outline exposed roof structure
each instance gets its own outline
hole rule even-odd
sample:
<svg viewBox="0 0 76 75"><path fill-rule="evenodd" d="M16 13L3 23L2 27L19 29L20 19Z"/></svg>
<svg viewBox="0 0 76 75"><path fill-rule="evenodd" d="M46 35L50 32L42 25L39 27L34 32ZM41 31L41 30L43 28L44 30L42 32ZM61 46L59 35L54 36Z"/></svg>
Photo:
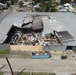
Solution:
<svg viewBox="0 0 76 75"><path fill-rule="evenodd" d="M38 19L34 19L31 23L31 21L27 23L23 23L21 28L29 29L34 30L38 30L43 29L43 25L42 20Z"/></svg>
<svg viewBox="0 0 76 75"><path fill-rule="evenodd" d="M33 12L35 13L29 12L30 13L26 12L27 13L23 12L15 12L5 18L0 25L0 29L1 27L0 32L0 43L3 43L6 38L7 38L7 34L10 29L11 28L13 23L22 24L24 23L22 22L26 20L26 22L28 22L32 21L32 17L26 18L25 19L25 14L29 14L34 15L32 14L43 15L47 15L48 14L50 18L46 17L48 16L42 17L42 21L40 21L36 19L37 20L33 22L33 30L36 29L42 28L41 24L42 25L44 25L43 31L44 29L43 33L45 34L54 32L53 31L53 30L57 31L59 36L61 36L62 36L62 38L60 37L61 41L62 41L63 45L71 45L76 46L76 32L75 34L76 30L76 24L75 26L76 22L76 15L75 15L72 13L66 13L68 12L64 13L37 13ZM28 25L30 26L24 26L30 28L31 26L31 24ZM65 34L67 36L64 37Z"/></svg>
<svg viewBox="0 0 76 75"><path fill-rule="evenodd" d="M7 37L7 34L10 29L11 28L13 23L21 23L24 17L24 15L19 15L22 13L15 13L13 14L12 14L8 16L4 19L0 25L0 43L3 43Z"/></svg>
<svg viewBox="0 0 76 75"><path fill-rule="evenodd" d="M62 32L57 32L59 38L62 44L65 43L73 41L75 41L72 35L68 33L70 32L66 31L60 31Z"/></svg>
<svg viewBox="0 0 76 75"><path fill-rule="evenodd" d="M29 17L24 18L23 22L24 20L23 24L24 23L32 22L33 21L33 17L31 16L27 16Z"/></svg>
<svg viewBox="0 0 76 75"><path fill-rule="evenodd" d="M62 42L63 45L68 45L68 46L76 46L76 34L75 35L76 25L75 25L75 22L76 22L76 15L72 14L72 13L51 13L51 14L49 14L50 18L52 18L53 19L43 18L44 32L43 32L44 34L52 33L54 29L55 31L57 31L57 32L64 32L64 33L62 33L61 35L63 34L64 37L65 37L65 38L60 38L60 40ZM64 34L66 35L66 34L69 35L69 37L66 36L64 36ZM67 17L67 15L70 15L70 18ZM64 31L67 31L67 33L65 34L65 32ZM66 40L63 40L63 39L66 39ZM68 39L70 37L70 39ZM74 24L73 23L74 23ZM66 38L67 38L67 39Z"/></svg>
<svg viewBox="0 0 76 75"><path fill-rule="evenodd" d="M43 26L42 21L40 20L36 20L32 21L34 20L33 19L32 16L27 17L26 19L25 14L24 12L15 12L13 13L12 14L7 16L2 22L0 25L0 29L1 27L0 32L0 43L3 43L6 39L8 36L7 34L12 26L13 25L15 24L16 25L19 27L21 27L22 24L23 24L25 20L26 22L26 23L30 22L32 22L33 21L33 22L33 26L31 23L29 24L25 25L27 24L24 25L26 26L24 26L21 28L28 28L28 29L32 27L32 31L33 30L41 29Z"/></svg>
<svg viewBox="0 0 76 75"><path fill-rule="evenodd" d="M26 23L22 24L22 27L20 28L30 29L32 27L32 23L24 24Z"/></svg>

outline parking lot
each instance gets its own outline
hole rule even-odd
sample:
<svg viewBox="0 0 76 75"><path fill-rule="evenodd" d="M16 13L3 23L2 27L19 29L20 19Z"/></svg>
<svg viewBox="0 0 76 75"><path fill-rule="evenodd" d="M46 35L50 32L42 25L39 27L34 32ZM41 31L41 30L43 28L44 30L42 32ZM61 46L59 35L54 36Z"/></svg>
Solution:
<svg viewBox="0 0 76 75"><path fill-rule="evenodd" d="M13 57L14 58L10 57L9 60L10 62L12 67L15 72L18 72L25 68L27 69L23 72L40 72L55 73L59 73L57 72L62 73L71 73L69 74L74 73L76 73L76 56L73 57L74 53L73 53L70 55L69 53L67 59L61 59L61 55L63 54L53 54L52 53L51 58L45 59L34 59L28 58L30 59L25 58L21 58ZM5 58L0 58L0 65L6 65L1 69L0 70L1 71L6 71L6 72L10 71L9 67Z"/></svg>

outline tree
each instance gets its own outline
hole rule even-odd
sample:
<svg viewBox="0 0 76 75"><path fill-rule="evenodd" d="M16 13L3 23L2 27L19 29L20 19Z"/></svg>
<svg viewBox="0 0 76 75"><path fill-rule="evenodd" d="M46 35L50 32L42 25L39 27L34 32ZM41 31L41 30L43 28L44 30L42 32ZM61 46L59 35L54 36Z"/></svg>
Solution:
<svg viewBox="0 0 76 75"><path fill-rule="evenodd" d="M44 12L46 12L50 11L50 9L52 5L52 0L33 0L35 4L40 3L41 10Z"/></svg>
<svg viewBox="0 0 76 75"><path fill-rule="evenodd" d="M11 2L11 4L17 3L19 1L17 0L10 0Z"/></svg>
<svg viewBox="0 0 76 75"><path fill-rule="evenodd" d="M23 3L22 1L19 1L18 5L19 3L19 7L22 7Z"/></svg>
<svg viewBox="0 0 76 75"><path fill-rule="evenodd" d="M17 0L0 0L0 2L4 3L8 1L11 1L11 4L17 3L19 1Z"/></svg>
<svg viewBox="0 0 76 75"><path fill-rule="evenodd" d="M41 6L42 11L45 11L46 9L46 7L45 0L40 0Z"/></svg>
<svg viewBox="0 0 76 75"><path fill-rule="evenodd" d="M50 9L52 5L52 0L47 0L46 3L46 12L50 11Z"/></svg>
<svg viewBox="0 0 76 75"><path fill-rule="evenodd" d="M33 1L35 4L41 1L39 0L33 0Z"/></svg>
<svg viewBox="0 0 76 75"><path fill-rule="evenodd" d="M26 2L27 0L24 1Z"/></svg>
<svg viewBox="0 0 76 75"><path fill-rule="evenodd" d="M76 0L72 1L76 4Z"/></svg>
<svg viewBox="0 0 76 75"><path fill-rule="evenodd" d="M8 8L9 6L10 8L10 3L8 2L6 2Z"/></svg>
<svg viewBox="0 0 76 75"><path fill-rule="evenodd" d="M8 0L0 0L0 2L4 3Z"/></svg>
<svg viewBox="0 0 76 75"><path fill-rule="evenodd" d="M61 4L70 3L71 3L71 0L61 0Z"/></svg>

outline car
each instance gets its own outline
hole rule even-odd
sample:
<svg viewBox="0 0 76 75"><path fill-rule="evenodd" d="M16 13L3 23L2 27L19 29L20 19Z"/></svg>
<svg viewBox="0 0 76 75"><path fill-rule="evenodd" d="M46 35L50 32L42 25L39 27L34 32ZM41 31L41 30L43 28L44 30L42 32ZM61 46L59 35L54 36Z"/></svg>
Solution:
<svg viewBox="0 0 76 75"><path fill-rule="evenodd" d="M67 9L64 7L59 10L61 12L67 12Z"/></svg>
<svg viewBox="0 0 76 75"><path fill-rule="evenodd" d="M40 8L40 6L39 5L35 5L34 8Z"/></svg>
<svg viewBox="0 0 76 75"><path fill-rule="evenodd" d="M34 5L32 3L28 3L27 6L28 7L32 7Z"/></svg>

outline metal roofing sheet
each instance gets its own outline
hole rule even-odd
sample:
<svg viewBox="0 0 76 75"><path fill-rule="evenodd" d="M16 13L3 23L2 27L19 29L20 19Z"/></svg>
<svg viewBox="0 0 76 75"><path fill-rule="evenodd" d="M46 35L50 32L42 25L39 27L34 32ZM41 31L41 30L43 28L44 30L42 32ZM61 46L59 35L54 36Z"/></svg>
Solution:
<svg viewBox="0 0 76 75"><path fill-rule="evenodd" d="M43 28L43 25L42 20L38 19L34 19L33 22L32 30L39 30Z"/></svg>
<svg viewBox="0 0 76 75"><path fill-rule="evenodd" d="M56 32L58 36L58 37L60 40L62 44L64 44L70 42L75 41L72 35L67 31L62 31L60 32Z"/></svg>
<svg viewBox="0 0 76 75"><path fill-rule="evenodd" d="M30 24L26 25L25 25L22 27L20 28L30 29L32 26L31 22Z"/></svg>

